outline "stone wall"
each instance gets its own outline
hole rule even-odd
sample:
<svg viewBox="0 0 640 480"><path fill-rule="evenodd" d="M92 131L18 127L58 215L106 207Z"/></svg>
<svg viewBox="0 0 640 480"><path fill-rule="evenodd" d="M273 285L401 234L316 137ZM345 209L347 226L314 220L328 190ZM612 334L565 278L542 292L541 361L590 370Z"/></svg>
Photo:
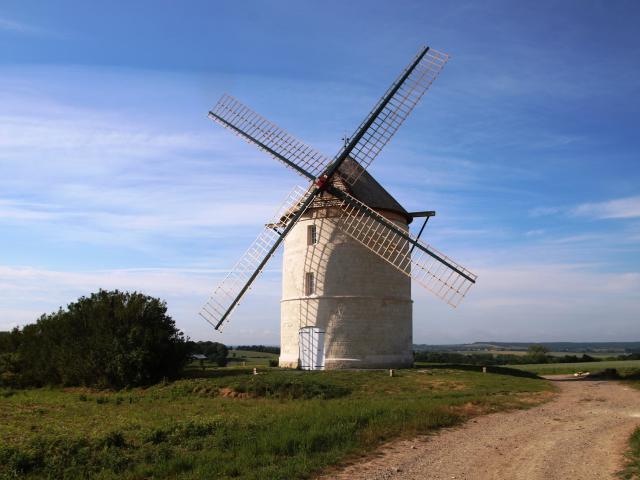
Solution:
<svg viewBox="0 0 640 480"><path fill-rule="evenodd" d="M325 331L325 368L383 368L411 366L413 362L412 347L412 307L410 278L400 272L338 229L335 218L338 212L330 207L308 211L286 237L283 264L283 293L281 305L281 349L280 366L296 368L298 361L298 331L303 326L317 326ZM315 294L306 297L304 281L306 271L315 273ZM314 245L307 245L307 226L316 224L318 242ZM406 230L407 224L401 216L390 213L380 212Z"/></svg>

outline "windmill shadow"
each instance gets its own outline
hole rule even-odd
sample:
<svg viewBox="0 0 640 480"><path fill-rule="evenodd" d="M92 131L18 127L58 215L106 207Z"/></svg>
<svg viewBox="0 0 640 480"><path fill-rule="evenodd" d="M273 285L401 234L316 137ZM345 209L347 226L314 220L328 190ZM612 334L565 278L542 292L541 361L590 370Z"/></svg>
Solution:
<svg viewBox="0 0 640 480"><path fill-rule="evenodd" d="M336 235L335 226L329 218L318 217L313 211L308 219L316 227L317 237L316 243L307 247L304 257L303 272L313 273L315 278L314 293L305 296L305 289L306 285L302 285L302 296L299 301L299 329L310 326L318 327L321 331L326 333L330 323L330 317L336 314L323 299L327 293L330 284L327 280L327 267L333 249L335 245ZM327 333L324 337L324 358L332 356L332 335Z"/></svg>
<svg viewBox="0 0 640 480"><path fill-rule="evenodd" d="M310 326L317 327L324 332L324 352L328 368L348 367L385 368L385 362L393 361L395 365L411 366L412 361L408 353L405 360L398 361L398 356L412 348L410 280L343 232L339 220L339 210L332 212L323 211L306 214L299 228L306 228L312 224L316 226L317 243L306 247L301 270L295 274L300 278L306 276L307 272L313 272L315 277L315 292L306 296L304 281L299 283L298 290L303 293L298 300L297 330ZM375 353L371 349L370 338L376 342ZM383 290L391 291L390 295L385 296ZM372 278L365 278L370 271ZM372 360L372 353L379 357ZM371 291L372 283L377 290Z"/></svg>

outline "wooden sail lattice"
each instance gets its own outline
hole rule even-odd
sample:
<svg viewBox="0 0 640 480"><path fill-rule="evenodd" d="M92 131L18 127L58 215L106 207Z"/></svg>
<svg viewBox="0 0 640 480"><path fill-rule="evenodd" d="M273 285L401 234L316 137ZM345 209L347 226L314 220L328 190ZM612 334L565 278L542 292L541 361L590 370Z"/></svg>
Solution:
<svg viewBox="0 0 640 480"><path fill-rule="evenodd" d="M289 194L274 216L272 221L268 223L248 249L241 257L223 280L215 289L201 310L199 315L220 331L232 310L239 304L239 297L248 289L254 274L264 260L273 255L272 248L280 238L282 232L288 225L303 206L310 193L307 188L295 187Z"/></svg>
<svg viewBox="0 0 640 480"><path fill-rule="evenodd" d="M345 179L349 184L353 185L372 162L396 132L437 77L449 58L448 54L429 49L422 57L406 79L401 80L410 67L407 67L381 98L361 125L365 125L373 115L375 119L349 154L356 166ZM382 102L400 82L399 88L380 112L376 113ZM410 63L411 67L418 58L416 58Z"/></svg>
<svg viewBox="0 0 640 480"><path fill-rule="evenodd" d="M258 147L297 172L309 178L316 178L326 167L330 163L330 159L317 150L294 137L229 95L224 94L215 106L209 113L209 117L220 124L231 130L242 138ZM309 174L305 175L300 169Z"/></svg>
<svg viewBox="0 0 640 480"><path fill-rule="evenodd" d="M476 279L476 275L432 247L411 236L407 230L385 218L361 201L350 195L366 182L354 185L402 124L439 74L449 58L447 54L424 47L388 89L333 160L297 139L229 95L224 95L209 113L209 117L267 153L312 182L308 188L296 188L287 198L275 216L215 290L200 312L201 316L219 330L261 272L287 234L308 208L338 209L340 213L336 220L345 232L364 246L452 306L458 305ZM332 193L336 179L346 187Z"/></svg>
<svg viewBox="0 0 640 480"><path fill-rule="evenodd" d="M338 220L338 226L351 237L438 297L454 307L458 305L478 277L461 265L438 251L433 247L420 241L352 196L344 193L340 207L342 213Z"/></svg>

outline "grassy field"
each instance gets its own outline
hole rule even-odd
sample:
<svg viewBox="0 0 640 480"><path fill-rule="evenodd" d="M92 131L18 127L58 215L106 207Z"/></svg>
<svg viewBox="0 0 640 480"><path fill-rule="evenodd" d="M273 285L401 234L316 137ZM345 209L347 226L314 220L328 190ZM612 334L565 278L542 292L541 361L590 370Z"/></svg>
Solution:
<svg viewBox="0 0 640 480"><path fill-rule="evenodd" d="M468 354L472 354L476 353L480 354L505 355L513 355L524 356L528 354L528 350L511 350L483 349L477 350L455 350L451 353ZM579 357L585 354L595 358L599 358L614 357L621 354L621 352L576 352L552 351L547 353L548 355L553 356L562 357L568 355L574 355Z"/></svg>
<svg viewBox="0 0 640 480"><path fill-rule="evenodd" d="M261 374L252 376L250 368L226 368L215 370L191 370L191 376L204 375L208 378L189 378L148 388L116 392L68 389L0 390L0 478L69 478L132 479L155 478L207 479L214 478L273 479L305 478L350 456L366 452L389 438L423 432L458 423L473 415L502 409L526 407L547 398L550 385L539 379L445 368L402 370L393 378L385 371L353 371L307 372L263 369Z"/></svg>
<svg viewBox="0 0 640 480"><path fill-rule="evenodd" d="M608 361L590 362L568 363L533 364L517 365L513 365L509 367L519 369L541 375L550 374L570 374L578 372L591 372L600 371L609 368L615 368L620 374L630 373L634 371L640 371L640 360L627 360L623 361Z"/></svg>
<svg viewBox="0 0 640 480"><path fill-rule="evenodd" d="M230 350L228 358L230 365L240 365L244 362L246 366L268 366L270 360L278 361L278 355L270 353L253 351L237 350Z"/></svg>
<svg viewBox="0 0 640 480"><path fill-rule="evenodd" d="M269 362L272 361L278 362L278 355L270 353L253 351L237 350L229 350L228 363L228 367L270 367ZM194 360L189 364L188 368L195 371L208 371L217 370L218 368L217 364L208 360L201 361L199 360Z"/></svg>

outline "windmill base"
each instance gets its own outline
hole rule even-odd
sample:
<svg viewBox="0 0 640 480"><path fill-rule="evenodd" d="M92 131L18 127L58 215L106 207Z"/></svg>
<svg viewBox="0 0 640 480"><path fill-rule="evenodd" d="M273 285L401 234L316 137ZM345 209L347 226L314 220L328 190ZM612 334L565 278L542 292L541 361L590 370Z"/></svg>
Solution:
<svg viewBox="0 0 640 480"><path fill-rule="evenodd" d="M285 239L283 261L283 285L281 305L281 352L279 366L289 368L322 369L366 369L411 367L413 363L411 282L410 278L346 234L335 221L331 209L313 208L298 222ZM406 220L395 214L386 212L400 228L407 229Z"/></svg>
<svg viewBox="0 0 640 480"><path fill-rule="evenodd" d="M325 364L323 369L327 370L342 369L377 369L400 368L409 368L413 367L414 360L412 355L410 356L375 356L359 359L353 358L349 359L345 358L325 358ZM279 367L284 368L290 368L294 369L299 368L300 362L298 358L288 359L281 356L279 360Z"/></svg>
<svg viewBox="0 0 640 480"><path fill-rule="evenodd" d="M408 357L394 356L376 356L362 359L330 358L325 358L324 370L351 369L372 369L405 368L413 368L414 359L412 355ZM279 364L279 368L288 368L295 369L300 367L300 362L298 358L288 359L280 357Z"/></svg>
<svg viewBox="0 0 640 480"><path fill-rule="evenodd" d="M364 297L338 298L326 296L322 298L289 299L282 301L281 346L280 367L289 368L305 368L306 358L313 358L313 369L356 369L407 368L413 366L412 335L412 304L410 300L394 298L380 298ZM320 338L307 340L304 334L310 327L322 334ZM301 311L310 313L302 319L299 314Z"/></svg>

